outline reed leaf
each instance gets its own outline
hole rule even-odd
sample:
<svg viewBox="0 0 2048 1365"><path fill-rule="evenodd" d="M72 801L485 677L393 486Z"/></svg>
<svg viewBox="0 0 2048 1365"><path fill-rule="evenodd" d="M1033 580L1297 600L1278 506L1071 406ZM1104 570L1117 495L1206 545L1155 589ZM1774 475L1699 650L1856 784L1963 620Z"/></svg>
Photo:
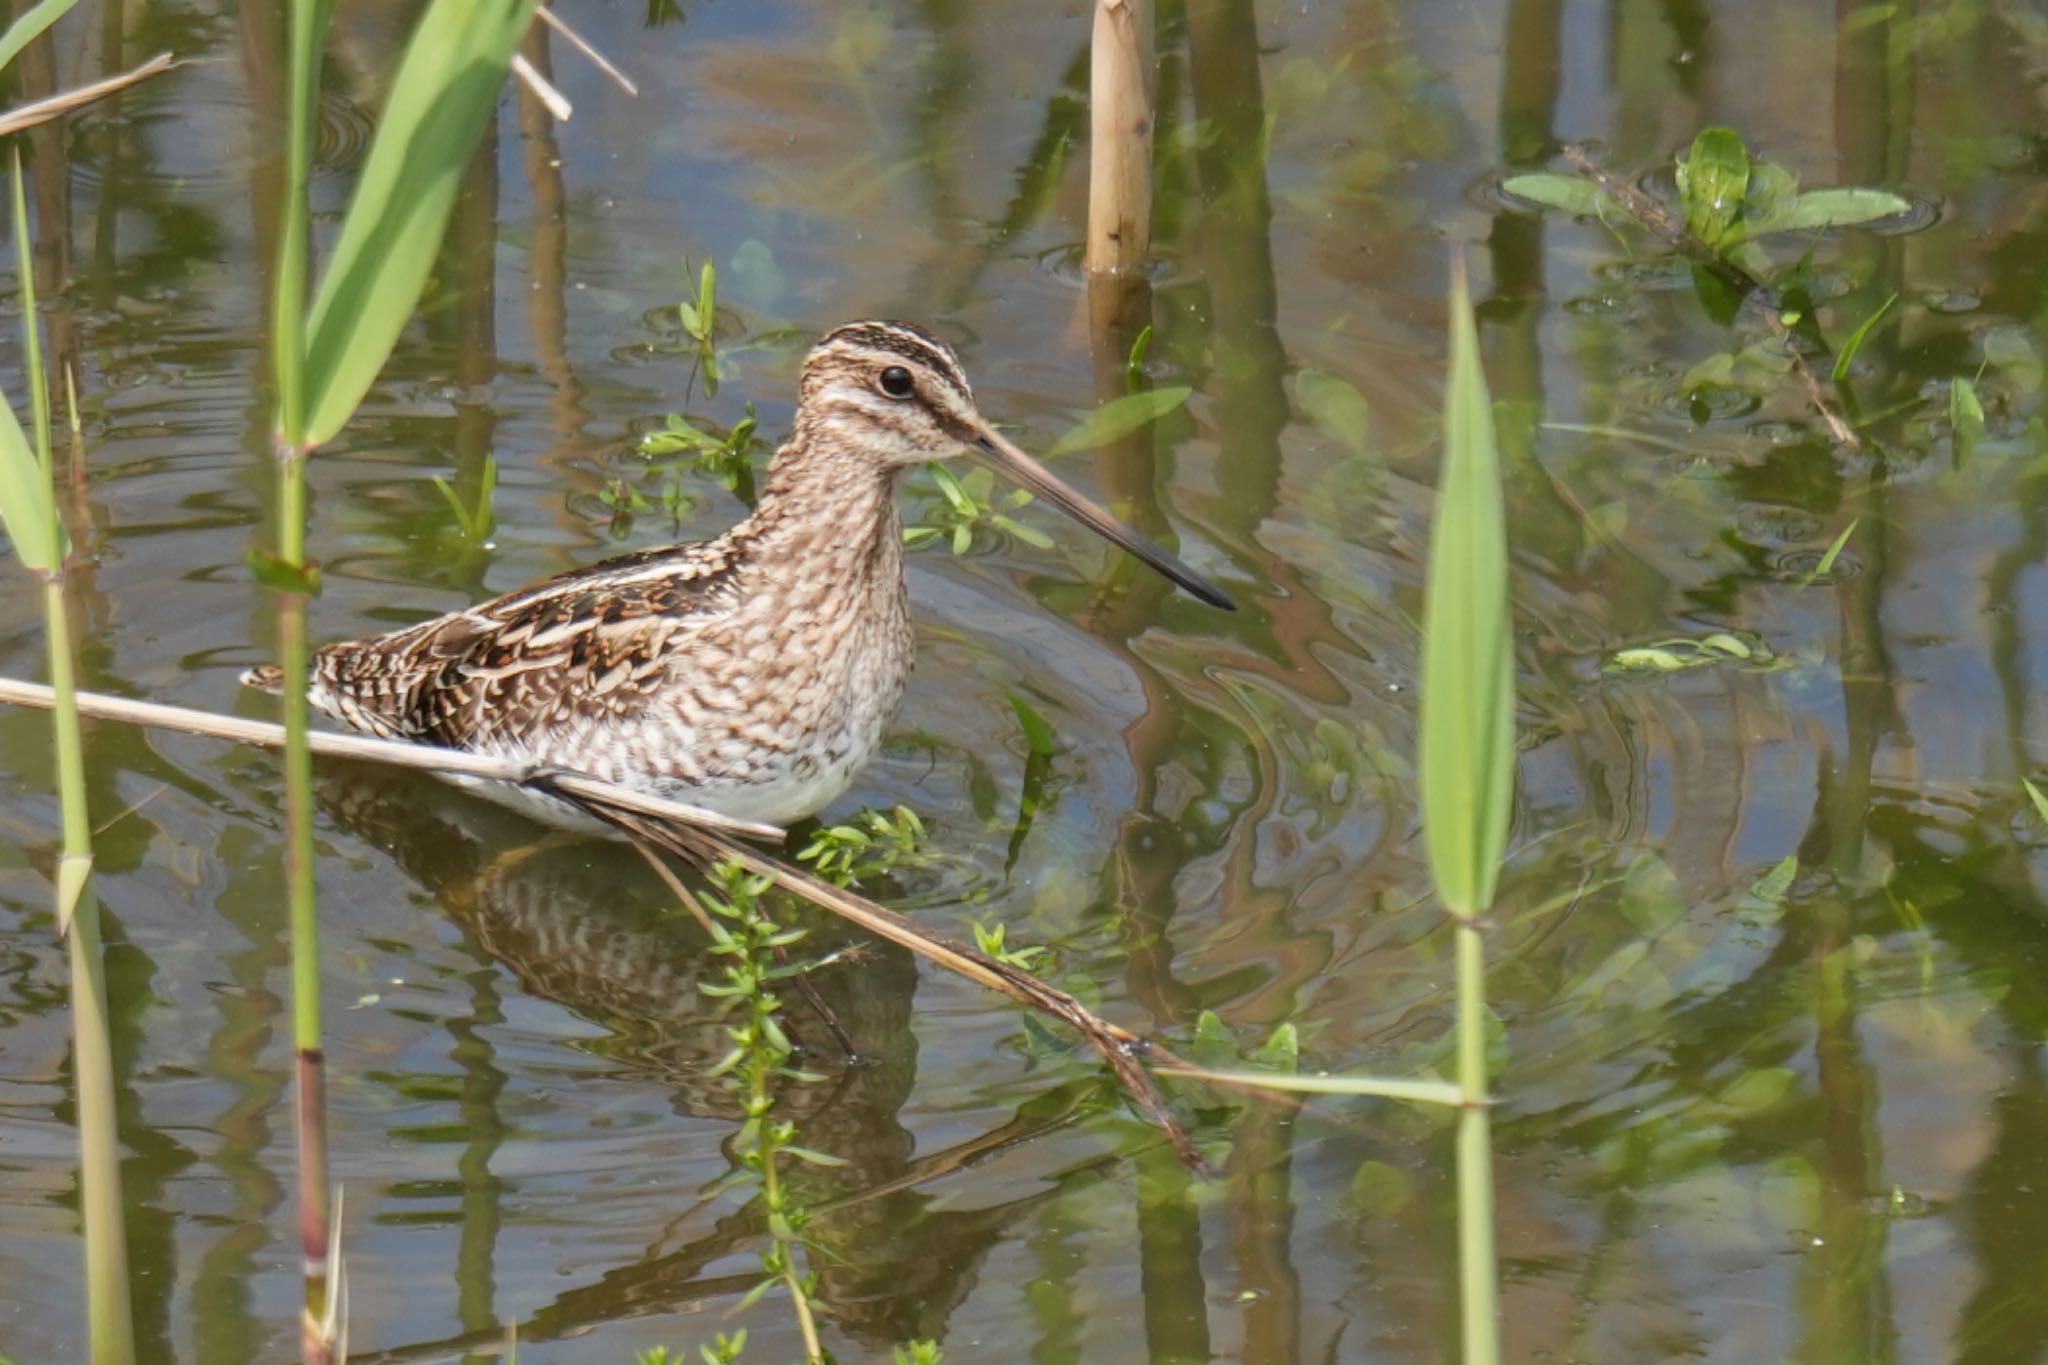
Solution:
<svg viewBox="0 0 2048 1365"><path fill-rule="evenodd" d="M1432 871L1442 902L1461 916L1476 913L1491 905L1506 840L1514 775L1513 674L1503 500L1491 407L1480 366L1477 340L1461 268L1453 285L1450 373L1445 412L1446 452L1439 485L1429 565L1421 677L1421 811Z"/></svg>
<svg viewBox="0 0 2048 1365"><path fill-rule="evenodd" d="M305 445L316 446L333 437L349 419L386 361L425 284L478 136L496 101L516 47L537 8L535 0L434 0L407 46L310 317L306 354Z"/></svg>
<svg viewBox="0 0 2048 1365"><path fill-rule="evenodd" d="M17 558L28 568L40 574L53 574L64 556L62 531L51 509L46 472L34 452L9 403L0 398L0 517Z"/></svg>
<svg viewBox="0 0 2048 1365"><path fill-rule="evenodd" d="M73 8L78 0L43 0L19 16L0 36L0 70L9 65L27 45Z"/></svg>

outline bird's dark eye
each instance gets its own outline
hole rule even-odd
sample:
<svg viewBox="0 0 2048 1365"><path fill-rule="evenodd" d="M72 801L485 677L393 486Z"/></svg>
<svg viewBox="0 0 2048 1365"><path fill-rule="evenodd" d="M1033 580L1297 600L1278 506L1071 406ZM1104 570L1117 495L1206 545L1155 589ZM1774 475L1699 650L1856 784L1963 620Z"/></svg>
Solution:
<svg viewBox="0 0 2048 1365"><path fill-rule="evenodd" d="M911 397L915 391L913 376L907 369L899 366L892 366L882 370L878 377L878 384L884 394L893 398L902 399Z"/></svg>

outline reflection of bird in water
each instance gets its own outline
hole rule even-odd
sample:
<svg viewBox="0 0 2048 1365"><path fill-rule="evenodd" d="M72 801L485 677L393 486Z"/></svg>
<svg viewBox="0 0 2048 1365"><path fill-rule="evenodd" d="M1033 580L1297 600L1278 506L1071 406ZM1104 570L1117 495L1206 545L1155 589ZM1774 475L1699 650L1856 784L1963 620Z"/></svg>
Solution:
<svg viewBox="0 0 2048 1365"><path fill-rule="evenodd" d="M667 911L673 902L651 871L636 876L614 849L554 833L532 842L533 827L496 807L434 789L411 774L361 764L329 768L317 788L322 812L333 823L382 850L441 902L472 943L516 978L525 993L560 1004L604 1031L570 1045L672 1089L679 1113L738 1119L737 1097L710 1070L730 1045L723 1015L697 984L718 970L693 919ZM1034 1181L1022 1197L935 1203L920 1184L1086 1113L1102 1092L1093 1081L1035 1096L1032 1117L1023 1115L954 1156L919 1153L898 1115L913 1086L917 1044L909 1026L916 972L907 952L879 943L855 970L828 968L811 975L825 1003L859 1040L866 1062L837 1070L840 1053L794 1002L789 1025L812 1044L803 1065L830 1073L819 1083L788 1085L778 1097L777 1114L797 1122L799 1142L844 1161L831 1169L792 1164L786 1177L816 1215L805 1236L826 1252L816 1258L823 1298L841 1327L874 1346L943 1334L947 1312L973 1288L983 1261L1013 1222L1054 1189ZM612 1268L587 1287L566 1291L521 1329L522 1340L545 1340L617 1318L676 1311L700 1298L731 1299L747 1292L758 1273L731 1284L702 1279L708 1266L759 1244L759 1210L750 1206L726 1212L693 1240L649 1259ZM797 950L811 957L841 946L837 923L826 919ZM654 1227L676 1212L655 1209Z"/></svg>
<svg viewBox="0 0 2048 1365"><path fill-rule="evenodd" d="M553 834L535 840L533 827L486 803L451 796L409 774L352 765L318 786L321 809L335 823L388 852L413 879L433 894L479 950L503 966L528 994L560 1004L605 1031L573 1045L641 1076L654 1076L675 1089L678 1112L737 1118L736 1101L722 1081L706 1074L729 1047L726 1013L699 986L721 979L723 959L711 954L697 922L677 912L662 882L632 859L621 864L615 849ZM886 1090L879 1100L890 1114L908 1092L915 1045L908 1029L916 972L907 953L862 939L860 970L825 969L807 975L825 1006L857 1037L866 1063L848 1072L856 1091ZM813 1070L836 1068L843 1054L799 997L793 997L787 1021ZM852 942L836 920L821 915L798 951L806 958L822 957ZM785 1098L793 1114L827 1101L834 1085L792 1086ZM892 1147L904 1139L893 1130L883 1139Z"/></svg>
<svg viewBox="0 0 2048 1365"><path fill-rule="evenodd" d="M994 431L978 412L956 357L940 339L906 323L861 322L835 329L806 358L793 434L777 455L754 513L718 538L622 556L382 637L325 647L314 659L313 704L358 730L480 752L537 767L573 771L747 819L784 823L812 813L842 793L876 749L903 693L913 654L895 488L905 467L977 449L1042 497L1218 608L1232 605L1216 587L1068 487ZM521 792L559 821L575 814L551 797ZM244 680L275 691L282 675L263 666Z"/></svg>

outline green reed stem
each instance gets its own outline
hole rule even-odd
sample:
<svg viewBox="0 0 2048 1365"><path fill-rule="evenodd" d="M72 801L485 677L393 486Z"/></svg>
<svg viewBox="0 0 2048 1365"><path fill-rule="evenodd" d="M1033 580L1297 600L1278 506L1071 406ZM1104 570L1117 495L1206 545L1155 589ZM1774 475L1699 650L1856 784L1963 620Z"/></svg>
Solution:
<svg viewBox="0 0 2048 1365"><path fill-rule="evenodd" d="M53 712L64 835L59 896L74 895L67 938L73 1027L73 1078L76 1089L91 1356L96 1365L127 1365L135 1359L117 1132L117 1120L101 930L97 897L87 881L92 861L81 735L76 705L72 645L61 577L44 581L44 606L49 646L49 667L57 704Z"/></svg>
<svg viewBox="0 0 2048 1365"><path fill-rule="evenodd" d="M1460 916L1456 927L1457 1071L1463 1098L1456 1139L1462 1338L1466 1362L1497 1362L1500 1358L1493 1180L1491 1159L1486 1026L1484 928L1475 918Z"/></svg>
<svg viewBox="0 0 2048 1365"><path fill-rule="evenodd" d="M288 91L285 185L280 217L272 317L272 366L278 401L273 446L279 474L277 519L277 656L283 676L285 884L289 920L296 1077L296 1126L300 1237L304 1282L302 1357L309 1362L329 1360L332 1347L321 1327L329 1308L329 1186L313 828L312 769L309 737L307 591L313 580L306 558L307 515L305 361L310 242L307 198L317 97L317 62L330 12L319 0L289 0L287 30Z"/></svg>
<svg viewBox="0 0 2048 1365"><path fill-rule="evenodd" d="M55 494L49 395L44 369L23 181L18 150L11 160L11 203L23 321L24 364L31 401L33 453L41 472L37 482L49 543L59 547L52 563L40 571L53 705L52 722L62 820L63 849L57 872L56 918L67 943L71 1005L90 1352L95 1365L126 1365L135 1360L119 1158L109 1020L98 904L89 882L93 859L73 647L65 596L64 554Z"/></svg>

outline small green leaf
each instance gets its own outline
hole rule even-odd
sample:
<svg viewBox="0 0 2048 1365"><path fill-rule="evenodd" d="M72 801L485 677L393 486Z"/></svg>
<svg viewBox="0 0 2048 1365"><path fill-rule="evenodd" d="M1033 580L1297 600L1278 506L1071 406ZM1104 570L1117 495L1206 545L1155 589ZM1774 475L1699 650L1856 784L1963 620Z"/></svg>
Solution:
<svg viewBox="0 0 2048 1365"><path fill-rule="evenodd" d="M1779 217L1788 211L1799 195L1797 178L1791 171L1772 162L1758 161L1751 164L1749 181L1744 198L1745 221L1737 226L1731 235L1738 239L1753 236L1776 229L1772 226Z"/></svg>
<svg viewBox="0 0 2048 1365"><path fill-rule="evenodd" d="M1890 192L1866 188L1814 189L1800 194L1771 221L1751 229L1750 236L1771 232L1828 229L1857 226L1899 216L1913 210L1911 201Z"/></svg>
<svg viewBox="0 0 2048 1365"><path fill-rule="evenodd" d="M1130 392L1139 392L1144 381L1143 367L1153 336L1153 327L1149 323L1142 327L1132 341L1125 367L1126 389Z"/></svg>
<svg viewBox="0 0 2048 1365"><path fill-rule="evenodd" d="M1852 520L1834 540L1814 567L1802 579L1801 586L1809 586L1832 572L1839 557L1860 521L1859 517Z"/></svg>
<svg viewBox="0 0 2048 1365"><path fill-rule="evenodd" d="M1235 1062L1238 1054L1234 1035L1214 1011L1205 1009L1199 1015L1190 1051L1191 1058L1198 1064L1206 1066L1218 1066Z"/></svg>
<svg viewBox="0 0 2048 1365"><path fill-rule="evenodd" d="M1691 233L1710 247L1720 246L1740 213L1747 191L1750 169L1748 152L1739 135L1727 128L1714 127L1701 130L1678 169L1678 187Z"/></svg>
<svg viewBox="0 0 2048 1365"><path fill-rule="evenodd" d="M2030 780L2022 779L2022 783L2038 814L2046 825L2048 823L2048 798Z"/></svg>
<svg viewBox="0 0 2048 1365"><path fill-rule="evenodd" d="M1984 431L1985 415L1973 383L1970 379L1958 376L1951 381L1949 413L1953 436L1953 462L1958 468L1969 459Z"/></svg>
<svg viewBox="0 0 2048 1365"><path fill-rule="evenodd" d="M1836 357L1831 373L1831 380L1838 384L1844 381L1856 356L1877 325L1886 315L1899 297L1895 290L1852 333Z"/></svg>
<svg viewBox="0 0 2048 1365"><path fill-rule="evenodd" d="M1030 704L1017 694L1011 692L1007 697L1016 715L1027 742L1029 752L1035 755L1050 756L1055 750L1055 734L1052 727Z"/></svg>
<svg viewBox="0 0 2048 1365"><path fill-rule="evenodd" d="M1753 1114L1776 1107L1792 1089L1797 1077L1790 1068L1770 1067L1745 1072L1723 1089L1718 1097L1722 1103L1745 1114Z"/></svg>
<svg viewBox="0 0 2048 1365"><path fill-rule="evenodd" d="M1248 1059L1256 1065L1292 1075L1298 1070L1299 1048L1298 1034L1293 1022L1286 1022L1276 1027L1266 1042L1249 1054Z"/></svg>
<svg viewBox="0 0 2048 1365"><path fill-rule="evenodd" d="M1636 647L1619 650L1609 659L1608 667L1615 670L1673 672L1682 671L1691 666L1687 660L1667 649L1652 647Z"/></svg>
<svg viewBox="0 0 2048 1365"><path fill-rule="evenodd" d="M1053 445L1047 453L1048 458L1104 445L1141 429L1183 405L1191 395L1192 389L1186 386L1169 386L1124 396L1104 404Z"/></svg>
<svg viewBox="0 0 2048 1365"><path fill-rule="evenodd" d="M1757 900L1774 905L1782 902L1797 874L1799 865L1797 855L1788 855L1749 887L1749 894Z"/></svg>
<svg viewBox="0 0 2048 1365"><path fill-rule="evenodd" d="M309 596L317 596L322 585L317 565L294 566L263 547L250 547L245 553L245 561L258 582L277 591Z"/></svg>
<svg viewBox="0 0 2048 1365"><path fill-rule="evenodd" d="M0 517L17 557L28 569L45 574L56 573L63 555L64 535L54 513L54 491L10 405L0 396Z"/></svg>
<svg viewBox="0 0 2048 1365"><path fill-rule="evenodd" d="M1735 635L1723 631L1704 636L1699 643L1703 649L1718 652L1734 658L1745 660L1752 658L1754 652L1748 642Z"/></svg>
<svg viewBox="0 0 2048 1365"><path fill-rule="evenodd" d="M1369 411L1367 401L1354 385L1343 379L1306 368L1296 376L1296 400L1304 415L1322 432L1343 444L1355 455L1366 454Z"/></svg>
<svg viewBox="0 0 2048 1365"><path fill-rule="evenodd" d="M783 1144L779 1150L783 1153L807 1164L820 1167L841 1167L849 1164L845 1158L793 1144Z"/></svg>
<svg viewBox="0 0 2048 1365"><path fill-rule="evenodd" d="M1509 195L1543 207L1556 209L1577 217L1600 216L1614 202L1596 182L1582 177L1546 172L1537 172L1512 176L1501 182L1501 189Z"/></svg>

